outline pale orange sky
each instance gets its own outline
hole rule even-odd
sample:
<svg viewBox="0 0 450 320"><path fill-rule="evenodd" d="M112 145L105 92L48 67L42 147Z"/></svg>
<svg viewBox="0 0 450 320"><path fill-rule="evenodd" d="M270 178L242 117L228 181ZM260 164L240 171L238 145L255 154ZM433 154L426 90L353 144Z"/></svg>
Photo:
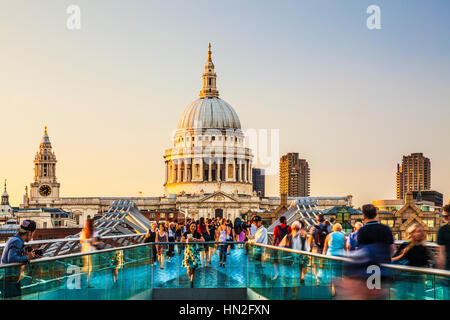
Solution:
<svg viewBox="0 0 450 320"><path fill-rule="evenodd" d="M403 155L421 151L432 160L432 188L444 193L444 202L448 201L450 186L450 150L446 147L450 131L450 58L448 6L447 2L435 1L436 5L403 7L398 4L382 1L383 29L370 32L365 25L365 10L370 1L313 2L289 1L282 2L240 1L219 2L199 0L195 2L163 1L77 1L82 11L82 29L77 31L66 30L66 10L71 1L13 2L0 12L0 36L2 40L0 81L1 135L0 179L7 178L12 206L21 204L24 187L33 180L33 161L46 124L58 160L57 171L62 196L137 196L140 190L145 197L163 195L163 152L171 146L170 137L184 108L198 97L208 42L212 42L220 96L234 107L240 118L243 129L280 129L280 153L297 152L309 162L311 170L311 191L314 196L336 196L352 194L357 206L373 200L395 198L395 170ZM267 195L278 195L278 175L267 176ZM204 10L217 13L214 21L204 21Z"/></svg>

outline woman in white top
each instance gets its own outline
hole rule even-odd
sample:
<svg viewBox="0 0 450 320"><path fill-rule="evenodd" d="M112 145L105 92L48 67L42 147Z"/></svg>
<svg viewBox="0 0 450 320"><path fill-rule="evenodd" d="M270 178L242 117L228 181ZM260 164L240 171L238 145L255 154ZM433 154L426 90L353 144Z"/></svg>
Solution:
<svg viewBox="0 0 450 320"><path fill-rule="evenodd" d="M160 270L164 269L164 257L167 246L166 244L159 244L155 245L158 256L158 259L160 263ZM156 243L163 242L168 242L168 237L164 224L159 224L159 229L156 233Z"/></svg>
<svg viewBox="0 0 450 320"><path fill-rule="evenodd" d="M99 237L97 232L95 231L94 222L92 219L88 218L85 223L84 229L80 232L81 253L86 253L91 252L96 250L96 247L99 243ZM89 283L91 273L92 269L92 255L88 254L82 256L82 260L83 264L82 272L87 272L87 288L94 288Z"/></svg>
<svg viewBox="0 0 450 320"><path fill-rule="evenodd" d="M229 226L226 225L226 221L222 218L220 221L220 225L217 229L216 233L217 233L216 237L218 242L225 242L227 241L230 234L230 230ZM219 247L219 267L225 267L225 265L227 254L227 249L228 245L222 243Z"/></svg>
<svg viewBox="0 0 450 320"><path fill-rule="evenodd" d="M171 221L167 230L168 240L168 242L175 242L176 236L176 228L174 223L172 222ZM167 252L168 261L170 262L171 258L174 254L175 245L173 244L169 244L169 248Z"/></svg>

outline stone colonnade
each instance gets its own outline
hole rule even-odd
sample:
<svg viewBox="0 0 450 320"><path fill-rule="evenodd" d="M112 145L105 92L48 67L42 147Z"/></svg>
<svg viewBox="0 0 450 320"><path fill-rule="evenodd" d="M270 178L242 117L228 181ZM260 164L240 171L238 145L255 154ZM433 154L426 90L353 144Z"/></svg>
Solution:
<svg viewBox="0 0 450 320"><path fill-rule="evenodd" d="M170 183L195 182L218 182L222 181L252 183L252 164L249 159L237 158L230 159L228 158L223 158L209 157L207 158L186 158L174 159L165 161L165 184Z"/></svg>

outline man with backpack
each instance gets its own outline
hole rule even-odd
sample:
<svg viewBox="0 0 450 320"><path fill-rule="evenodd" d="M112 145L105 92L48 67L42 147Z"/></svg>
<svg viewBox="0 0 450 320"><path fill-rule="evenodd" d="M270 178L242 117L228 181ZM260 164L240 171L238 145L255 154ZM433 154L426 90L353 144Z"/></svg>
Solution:
<svg viewBox="0 0 450 320"><path fill-rule="evenodd" d="M279 219L280 224L275 227L274 229L273 238L273 243L271 243L275 246L279 246L279 245L282 240L286 235L291 233L291 227L287 225L286 224L286 217L282 215Z"/></svg>
<svg viewBox="0 0 450 320"><path fill-rule="evenodd" d="M287 225L286 224L286 217L282 215L279 219L280 224L275 227L274 229L272 245L277 246L278 246L285 237L287 235L291 233L291 227ZM277 251L279 250L274 250L273 253L274 258L273 259L273 265L275 273L275 274L272 280L276 280L278 278L279 274L278 267L278 263L280 259L280 252Z"/></svg>
<svg viewBox="0 0 450 320"><path fill-rule="evenodd" d="M322 254L325 243L325 240L329 232L328 226L325 224L325 220L323 214L318 214L316 220L317 224L313 226L310 230L310 236L309 241L310 247L311 252L318 253ZM312 272L316 282L315 283L316 286L320 285L320 281L323 265L323 260L313 257L311 261L312 267Z"/></svg>

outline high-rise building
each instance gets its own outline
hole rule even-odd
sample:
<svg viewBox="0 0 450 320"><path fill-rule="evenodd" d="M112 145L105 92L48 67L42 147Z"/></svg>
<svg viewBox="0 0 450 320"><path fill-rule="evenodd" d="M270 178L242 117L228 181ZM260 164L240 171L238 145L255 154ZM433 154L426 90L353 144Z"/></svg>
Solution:
<svg viewBox="0 0 450 320"><path fill-rule="evenodd" d="M307 161L299 158L299 153L288 153L280 158L280 195L285 193L289 197L293 197L310 196L310 171L309 166Z"/></svg>
<svg viewBox="0 0 450 320"><path fill-rule="evenodd" d="M264 197L265 195L265 171L264 169L256 168L252 168L252 175L253 191L255 191L259 196Z"/></svg>
<svg viewBox="0 0 450 320"><path fill-rule="evenodd" d="M431 166L430 159L423 156L423 153L413 153L408 156L403 156L402 164L397 164L396 183L397 186L396 191L396 195L397 199L404 199L407 192L411 191L426 190L431 190Z"/></svg>

